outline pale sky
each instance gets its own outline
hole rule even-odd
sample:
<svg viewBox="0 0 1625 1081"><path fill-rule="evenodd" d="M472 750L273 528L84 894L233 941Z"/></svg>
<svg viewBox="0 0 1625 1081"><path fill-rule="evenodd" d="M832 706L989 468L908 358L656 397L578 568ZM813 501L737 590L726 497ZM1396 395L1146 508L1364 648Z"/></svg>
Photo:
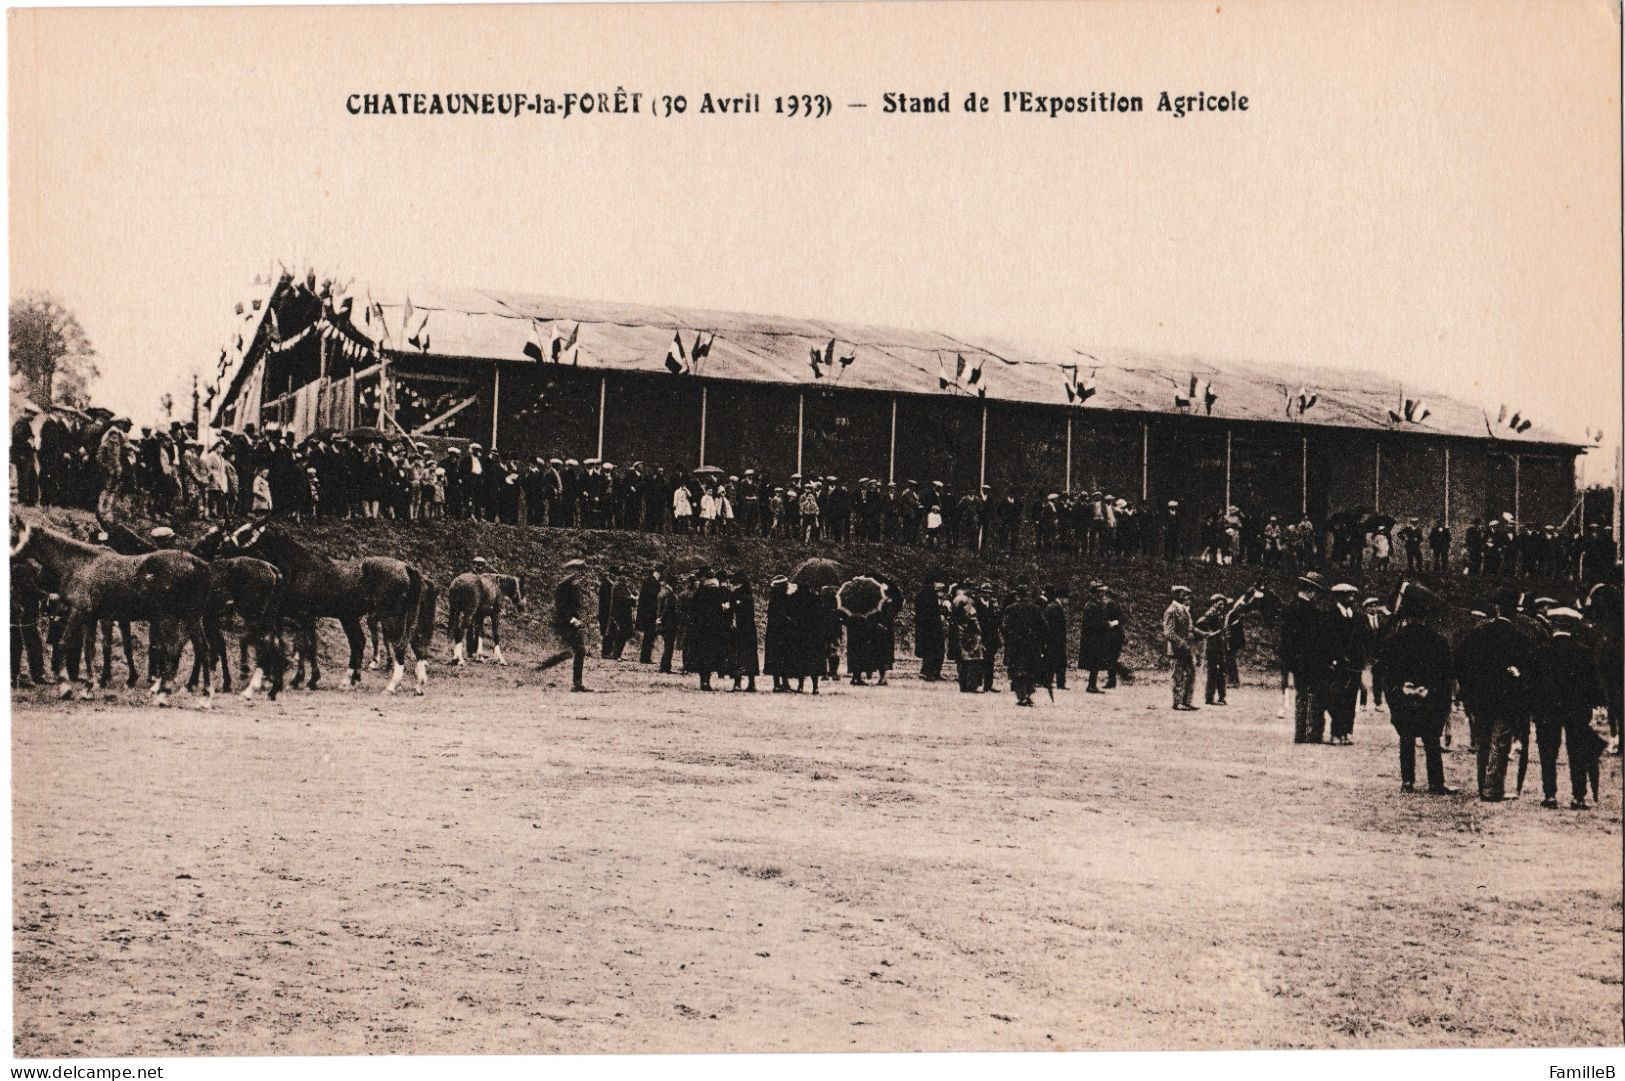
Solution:
<svg viewBox="0 0 1625 1081"><path fill-rule="evenodd" d="M840 5L112 11L11 12L11 289L49 289L77 313L102 356L99 394L110 407L150 419L161 395L212 364L254 276L280 260L391 289L480 286L584 298L740 310L1030 339L1368 368L1497 409L1502 401L1575 440L1599 425L1611 433L1588 473L1607 480L1620 427L1620 206L1618 6L1611 2L1309 5L1225 2L1009 5ZM344 99L357 91L609 91L643 91L645 115L615 118L350 117ZM1251 100L1246 114L1042 117L958 111L967 92L1139 93L1241 92ZM726 94L812 92L871 105L820 120L695 115L704 90ZM884 116L883 91L951 95L950 116ZM649 96L686 93L684 119L647 116Z"/></svg>

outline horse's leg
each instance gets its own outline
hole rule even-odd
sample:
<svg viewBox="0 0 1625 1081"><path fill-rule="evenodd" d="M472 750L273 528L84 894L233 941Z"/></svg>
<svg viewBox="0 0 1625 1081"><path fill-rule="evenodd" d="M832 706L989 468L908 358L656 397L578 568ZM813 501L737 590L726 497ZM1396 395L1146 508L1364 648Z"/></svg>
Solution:
<svg viewBox="0 0 1625 1081"><path fill-rule="evenodd" d="M127 687L133 688L138 684L138 674L134 657L134 638L129 620L121 620L119 626L122 642L127 674L126 681Z"/></svg>
<svg viewBox="0 0 1625 1081"><path fill-rule="evenodd" d="M308 653L310 674L306 684L307 689L316 690L320 677L317 619L312 616L305 620L302 627L302 637L304 641L304 652ZM352 666L355 662L358 645L354 636L351 636ZM346 630L348 636L348 626Z"/></svg>
<svg viewBox="0 0 1625 1081"><path fill-rule="evenodd" d="M349 656L349 664L346 682L347 688L359 685L361 678L360 669L366 642L365 633L361 619L354 617L343 617L341 624L347 637L350 649Z"/></svg>
<svg viewBox="0 0 1625 1081"><path fill-rule="evenodd" d="M380 636L380 622L376 614L370 614L367 618L367 630L370 636L370 653L367 665L367 670L376 670L379 666L382 644Z"/></svg>
<svg viewBox="0 0 1625 1081"><path fill-rule="evenodd" d="M387 648L389 659L393 662L390 678L383 693L390 694L395 693L404 674L404 665L408 627L408 618L403 605L403 611L386 615L377 621L385 636L384 643Z"/></svg>
<svg viewBox="0 0 1625 1081"><path fill-rule="evenodd" d="M210 651L210 661L209 670L211 674L215 663L219 662L221 674L221 689L223 693L231 693L232 689L230 673L229 652L223 629L223 621L219 619L210 620L206 618L204 629ZM248 629L245 623L244 643L249 639Z"/></svg>
<svg viewBox="0 0 1625 1081"><path fill-rule="evenodd" d="M245 633L239 643L239 677L245 680L249 678L250 672L249 659L250 635Z"/></svg>
<svg viewBox="0 0 1625 1081"><path fill-rule="evenodd" d="M500 642L500 609L493 609L490 618L490 635L493 645L493 651L495 662L499 665L506 665Z"/></svg>
<svg viewBox="0 0 1625 1081"><path fill-rule="evenodd" d="M113 650L113 640L114 620L104 620L99 624L102 636L102 668L98 686L104 689L110 686L111 680L111 669Z"/></svg>
<svg viewBox="0 0 1625 1081"><path fill-rule="evenodd" d="M179 622L166 617L149 622L149 675L156 674L156 680L149 693L158 707L168 707L170 690L169 675L172 669L178 669L178 653L181 643L176 641L171 649L171 638L175 635L172 626ZM171 656L172 651L177 654L172 665Z"/></svg>
<svg viewBox="0 0 1625 1081"><path fill-rule="evenodd" d="M78 681L80 664L83 657L83 641L86 619L71 609L64 619L61 637L62 650L65 661L65 676L60 683L60 697L65 700L74 697L74 684ZM86 691L84 697L89 697L88 680Z"/></svg>
<svg viewBox="0 0 1625 1081"><path fill-rule="evenodd" d="M211 633L204 616L193 616L191 623L190 636L196 656L195 667L200 666L203 673L203 698L198 704L200 709L213 709L213 673L215 654Z"/></svg>
<svg viewBox="0 0 1625 1081"><path fill-rule="evenodd" d="M452 642L452 659L451 663L455 666L461 666L464 662L466 651L465 639L466 633L463 627L461 614L454 611L449 615L447 628L448 636Z"/></svg>

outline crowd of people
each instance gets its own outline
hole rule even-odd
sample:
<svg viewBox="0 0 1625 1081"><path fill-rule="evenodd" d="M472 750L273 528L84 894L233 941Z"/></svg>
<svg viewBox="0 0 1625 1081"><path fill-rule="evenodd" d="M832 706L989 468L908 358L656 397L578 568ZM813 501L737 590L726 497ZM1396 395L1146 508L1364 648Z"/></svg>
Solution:
<svg viewBox="0 0 1625 1081"><path fill-rule="evenodd" d="M1608 530L1515 522L1510 512L1472 521L1457 547L1448 524L1370 514L1338 513L1325 522L1252 513L1234 504L1208 514L1189 530L1178 500L1153 503L1098 490L1034 494L1013 489L954 492L945 482L791 474L781 482L749 468L733 475L711 466L689 469L634 462L624 468L595 458L520 458L470 444L326 431L298 440L290 431L246 429L201 439L193 426L179 422L134 433L128 418L113 418L79 441L63 420L21 418L13 428L12 446L17 500L108 509L120 501L139 515L221 517L267 512L288 516L363 517L410 521L448 518L517 524L723 535L756 535L814 543L882 542L945 549L1056 552L1109 560L1143 557L1302 569L1365 568L1481 575L1565 576L1592 581L1618 557Z"/></svg>

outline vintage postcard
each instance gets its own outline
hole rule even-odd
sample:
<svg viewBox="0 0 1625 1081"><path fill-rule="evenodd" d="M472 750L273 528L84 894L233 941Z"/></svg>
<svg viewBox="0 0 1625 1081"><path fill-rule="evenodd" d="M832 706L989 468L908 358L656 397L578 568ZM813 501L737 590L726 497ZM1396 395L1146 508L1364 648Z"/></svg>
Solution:
<svg viewBox="0 0 1625 1081"><path fill-rule="evenodd" d="M9 14L12 1055L26 1059L603 1053L1575 1048L1537 1067L1584 1072L1621 1039L1620 8L1616 2L864 3L14 9Z"/></svg>

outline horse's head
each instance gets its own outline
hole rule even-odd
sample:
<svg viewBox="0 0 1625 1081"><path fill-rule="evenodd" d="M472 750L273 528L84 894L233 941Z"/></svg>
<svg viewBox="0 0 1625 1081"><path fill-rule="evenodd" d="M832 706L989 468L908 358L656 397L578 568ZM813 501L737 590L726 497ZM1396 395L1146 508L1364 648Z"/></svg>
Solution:
<svg viewBox="0 0 1625 1081"><path fill-rule="evenodd" d="M250 519L242 524L222 533L221 548L247 554L259 544L269 527L269 516L263 516L257 519Z"/></svg>
<svg viewBox="0 0 1625 1081"><path fill-rule="evenodd" d="M502 593L513 602L518 611L524 612L526 608L522 585L518 577L513 575L502 575L499 580Z"/></svg>
<svg viewBox="0 0 1625 1081"><path fill-rule="evenodd" d="M34 537L32 525L18 515L13 515L11 519L11 530L12 538L10 550L11 557L16 558L22 555L29 546Z"/></svg>
<svg viewBox="0 0 1625 1081"><path fill-rule="evenodd" d="M226 532L223 526L217 523L210 526L206 533L192 546L192 553L206 560L212 560L219 555L226 539Z"/></svg>

